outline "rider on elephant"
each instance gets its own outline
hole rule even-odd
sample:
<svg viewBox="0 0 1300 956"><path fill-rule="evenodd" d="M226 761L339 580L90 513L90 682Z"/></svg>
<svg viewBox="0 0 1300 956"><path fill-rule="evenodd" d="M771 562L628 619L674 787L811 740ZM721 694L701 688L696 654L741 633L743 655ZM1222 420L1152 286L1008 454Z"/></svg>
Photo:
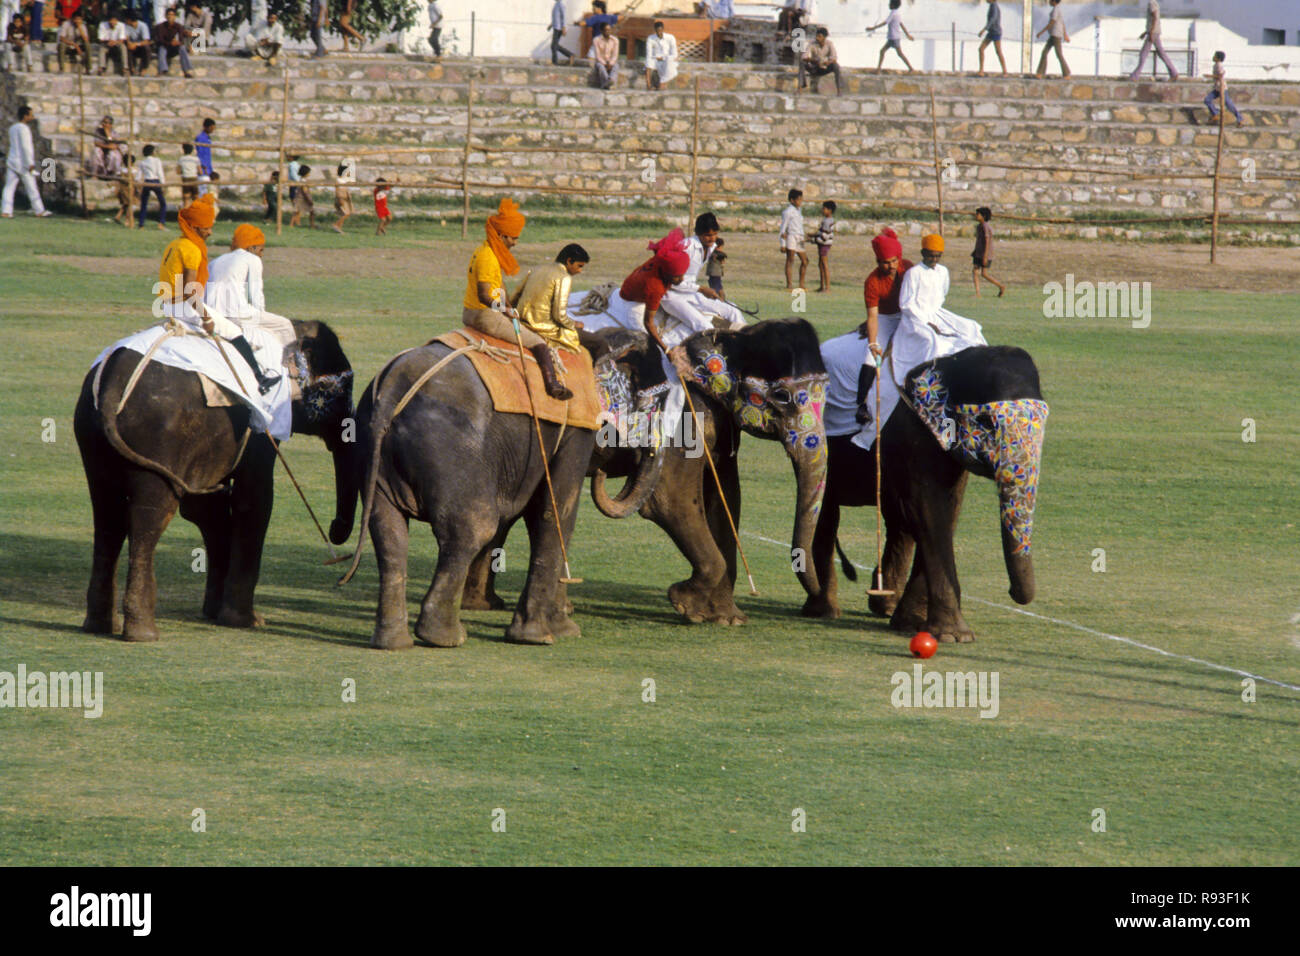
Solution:
<svg viewBox="0 0 1300 956"><path fill-rule="evenodd" d="M572 277L581 273L591 258L580 244L570 243L561 250L554 262L530 274L516 295L513 303L519 314L521 325L544 340L550 347L564 349L577 354L581 346L578 331L583 326L570 318L567 313ZM572 391L564 386L565 400L572 397Z"/></svg>
<svg viewBox="0 0 1300 956"><path fill-rule="evenodd" d="M204 302L245 328L259 328L265 330L283 346L292 345L297 339L292 322L287 318L266 310L263 283L263 267L262 256L266 241L264 233L255 226L245 223L235 229L230 250L211 262L209 280L204 291ZM278 358L272 365L279 365Z"/></svg>
<svg viewBox="0 0 1300 956"><path fill-rule="evenodd" d="M245 360L257 379L259 391L265 395L279 380L279 375L264 374L255 359L251 345L243 336L241 327L224 316L219 309L207 305L204 301L205 288L209 280L209 266L206 240L211 234L217 216L213 194L205 194L179 212L178 221L182 236L172 241L164 251L159 272L159 283L153 291L164 294L163 313L173 319L210 335L216 334L228 340Z"/></svg>
<svg viewBox="0 0 1300 956"><path fill-rule="evenodd" d="M710 316L715 313L734 330L746 325L743 313L708 286L700 284L700 273L714 249L718 238L719 226L716 216L711 212L704 212L696 218L693 236L685 242L685 250L689 258L689 264L681 279L668 290L661 305L666 316L674 322L690 328L692 332L712 330L714 326Z"/></svg>
<svg viewBox="0 0 1300 956"><path fill-rule="evenodd" d="M686 250L682 230L674 228L663 240L647 244L655 254L631 273L624 281L618 294L628 305L626 326L639 330L643 328L649 330L667 295L670 288L681 282L690 265L690 257ZM690 363L680 343L700 329L679 320L668 322L669 315L660 334L679 376L691 377Z"/></svg>
<svg viewBox="0 0 1300 956"><path fill-rule="evenodd" d="M943 307L950 284L949 272L940 262L945 244L941 236L932 234L922 238L922 266L911 269L903 276L899 300L901 320L893 340L891 362L896 383L901 387L909 371L922 363L978 345L986 345L980 325L972 320L955 314Z"/></svg>
<svg viewBox="0 0 1300 956"><path fill-rule="evenodd" d="M469 265L463 315L464 324L492 337L507 341L514 340L516 326L510 320L519 318L519 314L511 304L504 287L503 275L516 275L520 267L510 250L517 244L526 220L513 200L502 198L497 213L487 218L485 225L486 239L474 252ZM546 393L553 398L566 400L573 395L559 380L550 350L544 339L532 330L519 327L519 338L536 360L541 372Z"/></svg>
<svg viewBox="0 0 1300 956"><path fill-rule="evenodd" d="M886 227L871 243L878 267L869 274L864 282L864 300L868 315L858 330L859 336L867 340L867 349L856 371L857 379L855 408L857 422L864 423L871 415L866 409L866 398L875 376L876 366L897 327L899 319L899 298L903 276L915 263L902 258L902 247L893 229ZM827 359L832 379L831 389L828 395L828 415L836 392L836 375ZM883 335L881 325L882 315L884 320Z"/></svg>

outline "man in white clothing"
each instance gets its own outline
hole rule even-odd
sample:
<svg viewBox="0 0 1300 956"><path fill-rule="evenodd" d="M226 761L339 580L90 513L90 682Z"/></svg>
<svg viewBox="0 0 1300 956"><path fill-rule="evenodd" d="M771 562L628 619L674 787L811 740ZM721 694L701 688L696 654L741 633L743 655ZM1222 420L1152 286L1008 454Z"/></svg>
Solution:
<svg viewBox="0 0 1300 956"><path fill-rule="evenodd" d="M252 28L245 38L246 46L251 53L264 59L271 65L275 65L285 39L285 31L276 14L271 11L266 22Z"/></svg>
<svg viewBox="0 0 1300 956"><path fill-rule="evenodd" d="M98 40L100 47L100 59L99 74L104 74L110 61L116 63L119 76L128 72L127 53L127 33L125 25L118 18L115 11L110 13L108 20L100 24L98 30Z"/></svg>
<svg viewBox="0 0 1300 956"><path fill-rule="evenodd" d="M47 217L51 215L44 207L35 175L37 168L30 124L35 121L31 107L24 106L19 109L17 121L8 128L9 145L6 166L6 174L0 213L5 218L12 218L15 192L20 180L23 185L24 191L34 214L39 217Z"/></svg>
<svg viewBox="0 0 1300 956"><path fill-rule="evenodd" d="M655 20L654 33L646 40L646 76L647 88L658 89L675 78L678 72L678 49L675 37L665 32L664 22Z"/></svg>
<svg viewBox="0 0 1300 956"><path fill-rule="evenodd" d="M725 301L713 290L700 284L700 274L717 241L720 226L713 212L704 212L697 217L694 227L694 235L684 244L690 263L680 282L669 288L661 303L665 319L662 333L670 348L697 332L715 329L712 315L717 315L733 329L743 327L746 323L743 313L735 306Z"/></svg>
<svg viewBox="0 0 1300 956"><path fill-rule="evenodd" d="M922 363L974 346L987 344L978 323L951 312L943 307L950 281L948 270L940 262L944 246L942 236L929 235L922 238L922 265L907 270L903 277L899 301L901 320L893 338L890 361L895 381L901 388L909 371Z"/></svg>
<svg viewBox="0 0 1300 956"><path fill-rule="evenodd" d="M244 328L261 328L275 337L282 346L293 343L297 339L290 319L266 310L263 286L263 267L262 256L266 238L261 230L249 224L241 224L235 231L230 251L214 259L209 265L209 278L204 290L204 303ZM275 368L279 366L280 355L261 360L264 367Z"/></svg>

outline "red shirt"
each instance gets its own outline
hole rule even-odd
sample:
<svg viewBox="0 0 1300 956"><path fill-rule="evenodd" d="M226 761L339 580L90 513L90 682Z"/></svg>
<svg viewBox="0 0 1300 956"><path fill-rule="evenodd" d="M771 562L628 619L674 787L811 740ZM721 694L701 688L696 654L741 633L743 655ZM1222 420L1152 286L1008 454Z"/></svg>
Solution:
<svg viewBox="0 0 1300 956"><path fill-rule="evenodd" d="M387 202L388 192L388 188L383 186L377 186L374 191L374 200L376 213L377 217L385 219L391 216Z"/></svg>
<svg viewBox="0 0 1300 956"><path fill-rule="evenodd" d="M646 308L646 317L651 320L656 313L667 289L654 264L653 258L639 267L626 278L619 291L625 301L645 303Z"/></svg>
<svg viewBox="0 0 1300 956"><path fill-rule="evenodd" d="M899 299L903 274L914 265L910 260L901 259L895 276L884 275L880 267L870 273L864 283L864 298L867 308L877 307L881 314L894 314L900 312Z"/></svg>

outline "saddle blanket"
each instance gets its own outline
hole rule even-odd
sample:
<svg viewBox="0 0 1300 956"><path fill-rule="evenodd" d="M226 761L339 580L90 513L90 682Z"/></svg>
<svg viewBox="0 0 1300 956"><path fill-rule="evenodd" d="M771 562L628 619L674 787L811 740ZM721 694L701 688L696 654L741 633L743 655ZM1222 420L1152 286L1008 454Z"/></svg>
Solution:
<svg viewBox="0 0 1300 956"><path fill-rule="evenodd" d="M494 338L474 329L466 327L437 337L433 340L453 349L458 349L477 341L483 342L491 351L470 351L463 354L471 363L488 390L497 412L531 415L534 405L540 420L582 429L597 430L601 410L590 353L583 349L576 353L561 349L552 351L562 359L564 382L575 395L568 403L546 395L540 370L534 358L525 350L522 364L518 344ZM528 397L531 387L532 403ZM523 374L528 376L526 386Z"/></svg>
<svg viewBox="0 0 1300 956"><path fill-rule="evenodd" d="M101 352L90 368L98 368L93 388L97 408L102 370L106 359L118 349L128 349L144 356L159 338L163 339L149 361L197 373L221 387L229 397L251 409L250 426L255 430L267 432L278 441L288 440L292 429L292 402L290 376L281 372L281 380L265 395L259 394L256 379L244 360L229 342L221 342L225 352L238 375L238 380L222 357L217 345L205 336L186 330L186 334L169 334L167 324L150 327L118 341ZM258 355L275 359L262 361L265 367L280 369L281 344L275 337L260 329L250 328L243 333ZM127 399L126 411L137 396ZM205 385L205 395L210 391Z"/></svg>

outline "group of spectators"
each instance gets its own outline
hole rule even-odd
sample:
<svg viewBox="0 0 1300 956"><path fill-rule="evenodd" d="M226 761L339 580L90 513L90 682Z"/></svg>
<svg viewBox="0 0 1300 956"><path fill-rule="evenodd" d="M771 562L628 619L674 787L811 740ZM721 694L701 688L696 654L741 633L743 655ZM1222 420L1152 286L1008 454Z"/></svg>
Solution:
<svg viewBox="0 0 1300 956"><path fill-rule="evenodd" d="M193 75L189 57L196 43L201 47L212 34L212 15L197 2L184 7L176 0L126 0L123 9L108 8L99 0L85 4L82 0L58 0L56 15L58 23L55 42L60 73L68 63L75 69L103 74L111 68L119 74L143 75L156 55L158 75L168 74L172 62L178 60L186 77ZM4 35L5 68L32 70L32 49L42 50L45 46L42 22L44 3L33 0L0 0L0 35ZM24 7L31 8L28 17L21 14Z"/></svg>

